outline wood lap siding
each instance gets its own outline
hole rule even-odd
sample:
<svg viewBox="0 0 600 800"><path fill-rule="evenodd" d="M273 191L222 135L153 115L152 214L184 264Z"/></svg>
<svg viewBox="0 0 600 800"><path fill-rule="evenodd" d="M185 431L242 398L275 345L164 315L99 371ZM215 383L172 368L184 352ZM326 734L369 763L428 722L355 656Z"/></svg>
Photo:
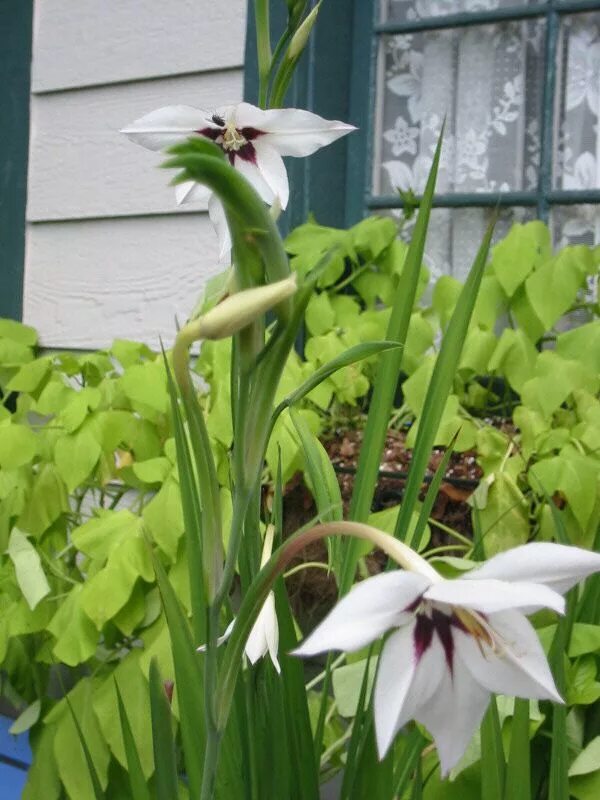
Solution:
<svg viewBox="0 0 600 800"><path fill-rule="evenodd" d="M176 318L184 321L207 278L221 269L217 261L217 241L206 213L206 201L178 209L167 173L157 169L162 156L140 148L118 132L121 127L161 105L182 103L209 109L223 103L240 101L243 89L243 55L246 20L246 0L230 0L224 5L208 0L97 0L39 0L35 3L24 303L24 320L38 328L43 346L89 349L108 345L114 338L136 338L157 346L159 337L171 342Z"/></svg>

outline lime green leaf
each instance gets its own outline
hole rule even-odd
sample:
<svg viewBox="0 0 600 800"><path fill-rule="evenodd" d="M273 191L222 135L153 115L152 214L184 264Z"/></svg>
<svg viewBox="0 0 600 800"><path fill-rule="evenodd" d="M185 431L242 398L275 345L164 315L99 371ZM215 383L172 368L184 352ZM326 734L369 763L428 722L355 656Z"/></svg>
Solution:
<svg viewBox="0 0 600 800"><path fill-rule="evenodd" d="M493 369L490 362L491 357L496 348L496 337L492 331L487 330L477 327L471 327L467 333L461 356L458 369L468 377L475 375L482 375L486 373L488 369Z"/></svg>
<svg viewBox="0 0 600 800"><path fill-rule="evenodd" d="M12 424L5 424L0 426L0 467L7 470L12 470L29 463L35 455L37 450L37 442L36 437L32 430L24 425Z"/></svg>
<svg viewBox="0 0 600 800"><path fill-rule="evenodd" d="M40 716L41 708L41 701L37 699L27 706L24 710L9 728L9 733L14 736L17 736L28 731L32 726L36 724Z"/></svg>
<svg viewBox="0 0 600 800"><path fill-rule="evenodd" d="M589 248L575 247L565 247L554 259L547 261L528 277L525 284L525 288L528 299L535 313L542 323L546 330L550 330L553 326L575 301L579 290L585 285L586 275L586 270L581 258L582 250L589 253Z"/></svg>
<svg viewBox="0 0 600 800"><path fill-rule="evenodd" d="M570 666L567 675L567 686L566 699L568 705L590 705L596 702L600 697L600 682L596 681L597 671L597 667L596 658L591 655L587 655L580 658Z"/></svg>
<svg viewBox="0 0 600 800"><path fill-rule="evenodd" d="M328 331L333 327L334 321L334 312L327 292L314 293L308 303L305 314L305 320L307 328L311 335L319 335Z"/></svg>
<svg viewBox="0 0 600 800"><path fill-rule="evenodd" d="M574 515L581 526L585 528L594 507L597 488L597 467L592 460L572 452L564 452L560 455L538 462L531 470L547 494L551 496L558 491L562 492L567 500ZM535 482L534 488L538 488Z"/></svg>
<svg viewBox="0 0 600 800"><path fill-rule="evenodd" d="M70 510L66 488L58 473L56 467L52 464L46 464L41 469L34 483L32 492L25 508L18 521L19 528L36 536L40 536L62 513L66 513Z"/></svg>
<svg viewBox="0 0 600 800"><path fill-rule="evenodd" d="M23 364L31 362L34 358L32 350L26 345L16 341L0 337L0 364L2 368L13 367L19 367Z"/></svg>
<svg viewBox="0 0 600 800"><path fill-rule="evenodd" d="M365 659L336 668L332 673L332 685L338 712L344 717L352 717L356 715L359 696L365 672L366 661ZM371 658L369 662L369 671L367 697L370 696L375 676L377 664L377 659Z"/></svg>
<svg viewBox="0 0 600 800"><path fill-rule="evenodd" d="M155 355L148 346L143 343L121 339L115 339L110 348L111 352L120 363L125 368L136 364L145 359L153 360Z"/></svg>
<svg viewBox="0 0 600 800"><path fill-rule="evenodd" d="M174 562L176 557L179 540L184 531L184 527L180 493L177 482L172 477L167 479L157 494L143 510L143 519L152 537L166 555Z"/></svg>
<svg viewBox="0 0 600 800"><path fill-rule="evenodd" d="M143 461L138 461L133 464L133 473L144 483L151 484L162 483L166 478L168 474L172 469L172 465L168 458L162 457L157 457Z"/></svg>
<svg viewBox="0 0 600 800"><path fill-rule="evenodd" d="M127 368L120 381L122 389L131 402L134 408L144 414L148 410L162 414L167 414L169 403L164 369L159 361L131 366Z"/></svg>
<svg viewBox="0 0 600 800"><path fill-rule="evenodd" d="M571 393L577 389L584 389L594 393L598 390L599 376L591 373L580 362L562 359L557 353L550 351L543 351L538 355L535 366L535 375L522 385L521 394L523 404L538 411L548 417L559 408ZM560 380L555 379L560 375Z"/></svg>
<svg viewBox="0 0 600 800"><path fill-rule="evenodd" d="M78 585L71 590L67 598L60 606L47 627L57 640L54 645L53 652L58 660L70 666L75 666L88 660L95 652L98 642L98 633L94 624L84 612L81 606L81 596L83 589L83 585Z"/></svg>
<svg viewBox="0 0 600 800"><path fill-rule="evenodd" d="M93 436L87 431L83 430L75 434L64 436L57 440L54 453L56 465L59 474L63 479L68 489L71 493L86 480L96 465L101 453L101 447Z"/></svg>
<svg viewBox="0 0 600 800"><path fill-rule="evenodd" d="M569 777L580 775L585 775L600 770L600 736L595 736L585 747L574 760L569 769Z"/></svg>
<svg viewBox="0 0 600 800"><path fill-rule="evenodd" d="M26 537L18 528L13 528L9 539L8 554L14 565L18 584L29 606L33 610L41 600L49 594L51 590L44 572L42 568L39 554Z"/></svg>
<svg viewBox="0 0 600 800"><path fill-rule="evenodd" d="M485 554L487 558L497 553L527 542L529 535L529 511L527 501L513 479L507 473L496 473L495 480L489 488L486 507L478 511L480 518Z"/></svg>
<svg viewBox="0 0 600 800"><path fill-rule="evenodd" d="M472 321L473 325L480 326L489 330L494 330L498 318L506 311L507 303L507 298L497 278L492 274L486 274L482 279L480 290L474 307Z"/></svg>
<svg viewBox="0 0 600 800"><path fill-rule="evenodd" d="M0 337L8 339L22 344L28 347L32 347L36 345L38 339L36 330L29 326L11 319L4 318L0 318Z"/></svg>
<svg viewBox="0 0 600 800"><path fill-rule="evenodd" d="M145 778L136 742L120 691L116 685L119 716L127 759L126 767L132 796L138 800L151 800L151 796ZM138 710L136 706L136 715Z"/></svg>
<svg viewBox="0 0 600 800"><path fill-rule="evenodd" d="M99 389L94 387L85 387L81 390L71 394L71 398L69 402L64 405L58 416L58 424L62 425L66 431L70 433L75 431L83 423L89 412L97 407L101 400L102 395Z"/></svg>
<svg viewBox="0 0 600 800"><path fill-rule="evenodd" d="M16 374L9 382L7 386L7 391L26 392L31 393L36 391L51 369L51 357L45 356L22 366Z"/></svg>
<svg viewBox="0 0 600 800"><path fill-rule="evenodd" d="M506 376L510 385L515 391L520 392L524 384L531 376L538 354L536 348L522 330L518 329L505 328L502 333L495 349L489 360L489 369L493 372L500 372Z"/></svg>
<svg viewBox="0 0 600 800"><path fill-rule="evenodd" d="M462 288L461 282L451 276L445 275L439 278L434 288L432 301L433 307L440 321L441 328L445 329L449 320L452 315Z"/></svg>
<svg viewBox="0 0 600 800"><path fill-rule="evenodd" d="M130 511L126 509L116 511L106 510L98 510L98 515L73 531L72 536L73 542L78 549L90 557L103 561L107 559L114 549L118 547L130 537L138 535L141 531L142 524L140 519Z"/></svg>
<svg viewBox="0 0 600 800"><path fill-rule="evenodd" d="M584 364L587 369L594 373L600 373L600 320L596 320L587 324L576 327L559 335L556 341L556 353L565 359L579 361Z"/></svg>
<svg viewBox="0 0 600 800"><path fill-rule="evenodd" d="M549 229L541 222L536 221L523 224L514 224L506 237L492 249L492 266L493 272L505 293L510 297L525 280L530 273L551 256L551 245Z"/></svg>

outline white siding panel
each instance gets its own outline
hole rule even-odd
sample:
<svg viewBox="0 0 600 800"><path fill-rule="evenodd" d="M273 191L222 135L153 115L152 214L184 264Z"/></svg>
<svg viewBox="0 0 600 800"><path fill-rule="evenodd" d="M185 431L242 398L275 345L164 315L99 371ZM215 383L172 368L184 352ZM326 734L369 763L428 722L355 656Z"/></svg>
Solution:
<svg viewBox="0 0 600 800"><path fill-rule="evenodd" d="M149 213L171 213L177 210L173 188L167 185L173 173L157 169L165 154L151 152L131 142L118 130L135 119L163 105L186 104L210 110L221 104L240 101L243 89L242 70L233 71L125 84L32 97L28 203L28 219L33 221L133 215ZM207 207L205 203L194 207Z"/></svg>
<svg viewBox="0 0 600 800"><path fill-rule="evenodd" d="M158 347L159 335L167 345L172 341L175 329L175 314L182 323L194 307L207 278L218 272L216 236L206 214L187 214L177 216L137 219L33 224L28 226L25 289L24 320L38 329L42 344L47 347L92 348L107 346L115 338L133 338Z"/></svg>
<svg viewBox="0 0 600 800"><path fill-rule="evenodd" d="M36 0L32 90L36 92L170 75L242 66L246 19L246 0L93 0Z"/></svg>

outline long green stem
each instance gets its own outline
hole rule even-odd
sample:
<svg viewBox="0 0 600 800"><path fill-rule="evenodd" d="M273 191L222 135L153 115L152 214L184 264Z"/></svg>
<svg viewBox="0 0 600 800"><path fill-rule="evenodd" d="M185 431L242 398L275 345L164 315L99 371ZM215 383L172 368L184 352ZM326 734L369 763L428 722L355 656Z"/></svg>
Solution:
<svg viewBox="0 0 600 800"><path fill-rule="evenodd" d="M266 109L268 91L269 79L272 57L270 39L269 4L269 0L255 0L255 16L259 88L259 106Z"/></svg>

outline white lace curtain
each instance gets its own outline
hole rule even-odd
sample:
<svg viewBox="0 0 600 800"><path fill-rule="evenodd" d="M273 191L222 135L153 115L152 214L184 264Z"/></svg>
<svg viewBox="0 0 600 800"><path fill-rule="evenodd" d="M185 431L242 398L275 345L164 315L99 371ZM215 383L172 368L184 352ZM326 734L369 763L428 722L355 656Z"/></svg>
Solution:
<svg viewBox="0 0 600 800"><path fill-rule="evenodd" d="M535 190L538 184L544 67L545 19L540 18L382 37L379 65L373 193L386 195L399 188L422 192L444 115L447 121L437 189L438 194ZM554 188L599 188L600 140L597 127L600 108L600 13L564 17L558 52L555 127ZM448 273L464 277L489 219L488 209L438 209L434 212L427 256L434 274ZM382 0L384 19L403 21L516 4L511 0ZM556 241L594 241L599 231L597 206L565 207L552 210ZM500 236L513 221L534 217L534 208L507 209L498 231Z"/></svg>

